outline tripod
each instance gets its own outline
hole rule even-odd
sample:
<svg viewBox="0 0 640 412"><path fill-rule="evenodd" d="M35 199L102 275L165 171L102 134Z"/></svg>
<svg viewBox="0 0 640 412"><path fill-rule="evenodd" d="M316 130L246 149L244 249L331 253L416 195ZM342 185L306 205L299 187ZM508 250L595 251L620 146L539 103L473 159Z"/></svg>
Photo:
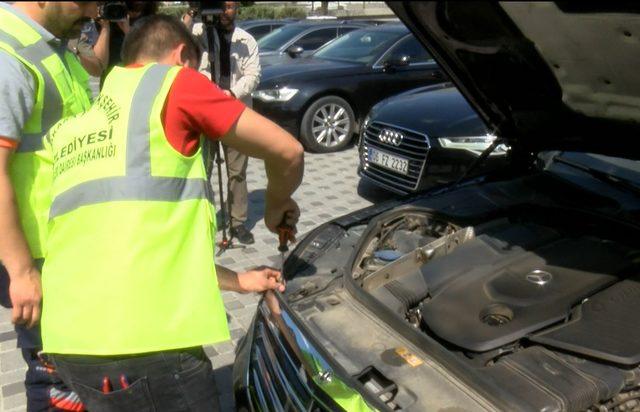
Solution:
<svg viewBox="0 0 640 412"><path fill-rule="evenodd" d="M222 235L222 240L216 244L217 248L216 256L219 256L229 249L243 249L247 247L243 245L237 245L233 243L233 239L227 237L227 231L226 222L227 216L231 216L229 204L225 204L222 179L222 149L220 140L216 140L216 162L218 178L218 183L221 213ZM215 55L216 51L214 37L216 15L212 14L203 14L202 19L205 29L208 45L208 59L210 64L211 80L215 84ZM208 156L211 157L211 152Z"/></svg>

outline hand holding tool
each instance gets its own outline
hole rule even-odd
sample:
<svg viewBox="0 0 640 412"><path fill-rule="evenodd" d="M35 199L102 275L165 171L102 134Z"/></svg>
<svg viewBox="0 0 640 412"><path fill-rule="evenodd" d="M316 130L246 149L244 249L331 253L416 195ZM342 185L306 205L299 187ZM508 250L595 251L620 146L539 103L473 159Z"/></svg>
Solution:
<svg viewBox="0 0 640 412"><path fill-rule="evenodd" d="M285 253L289 251L288 243L289 241L294 242L295 240L295 232L294 228L284 223L284 219L282 224L278 226L277 231L278 231L279 243L278 250L281 255L281 265L280 270L282 271L284 267Z"/></svg>

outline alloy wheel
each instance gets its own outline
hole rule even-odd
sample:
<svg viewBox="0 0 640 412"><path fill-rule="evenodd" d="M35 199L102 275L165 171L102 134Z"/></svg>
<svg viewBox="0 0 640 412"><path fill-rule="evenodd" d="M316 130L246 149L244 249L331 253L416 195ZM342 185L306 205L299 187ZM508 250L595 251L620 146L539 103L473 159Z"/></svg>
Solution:
<svg viewBox="0 0 640 412"><path fill-rule="evenodd" d="M343 107L335 103L330 103L320 107L314 114L312 120L311 129L314 139L321 145L327 147L332 147L338 145L350 136L350 120L348 111Z"/></svg>

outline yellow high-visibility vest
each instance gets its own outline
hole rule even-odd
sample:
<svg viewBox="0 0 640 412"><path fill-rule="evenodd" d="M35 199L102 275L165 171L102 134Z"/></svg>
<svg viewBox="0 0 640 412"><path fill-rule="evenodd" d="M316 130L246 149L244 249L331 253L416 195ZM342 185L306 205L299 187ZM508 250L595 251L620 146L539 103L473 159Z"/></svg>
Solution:
<svg viewBox="0 0 640 412"><path fill-rule="evenodd" d="M184 156L173 148L167 140L161 120L162 112L169 90L180 67L150 64L139 68L114 68L107 78L100 94L87 112L66 119L54 126L45 138L43 160L52 163L53 176L47 252L43 269L43 303L42 334L45 353L108 355L143 353L197 346L229 339L226 317L214 267L215 212L200 150L192 156Z"/></svg>
<svg viewBox="0 0 640 412"><path fill-rule="evenodd" d="M44 182L50 180L50 171L34 153L42 149L42 138L49 128L62 118L84 111L90 106L90 99L85 88L89 77L74 54L66 51L63 59L51 45L46 42L36 28L35 23L7 4L0 2L0 49L14 57L32 73L36 82L36 90L35 103L30 117L24 126L20 144L11 161L10 174L16 197L22 227L31 251L32 257L41 259L44 255L43 246L46 233L48 196L49 192Z"/></svg>

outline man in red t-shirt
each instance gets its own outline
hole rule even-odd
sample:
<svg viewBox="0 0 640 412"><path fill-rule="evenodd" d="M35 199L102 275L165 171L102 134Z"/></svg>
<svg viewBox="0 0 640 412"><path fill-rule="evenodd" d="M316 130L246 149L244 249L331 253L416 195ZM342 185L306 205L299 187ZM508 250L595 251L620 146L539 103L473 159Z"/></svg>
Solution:
<svg viewBox="0 0 640 412"><path fill-rule="evenodd" d="M151 176L151 160L148 169L126 163L127 173L119 177L119 163L107 161L99 164L83 163L60 171L55 179L66 179L67 190L54 196L53 205L67 193L79 194L80 202L66 202L65 218L52 219L47 261L44 268L44 345L61 376L78 394L89 410L112 411L136 411L215 410L217 397L211 364L201 347L183 347L210 343L222 334L205 332L212 318L215 330L225 320L223 309L207 305L218 296L208 290L214 256L208 256L211 241L207 229L190 225L202 210L202 203L183 202L181 192L173 207L182 213L167 213L168 221L147 212L175 194L160 176ZM247 155L263 159L268 179L265 206L265 224L274 234L282 222L295 229L300 211L291 196L301 182L303 171L303 149L296 139L278 126L224 93L196 69L199 47L186 28L176 18L156 14L141 20L129 33L123 46L123 61L127 66L111 73L106 80L103 92L90 111L54 126L46 138L46 157L52 161L54 169L65 162L54 149L83 128L91 128L92 115L113 116L111 107L118 107L118 102L131 102L126 118L132 123L115 123L112 130L116 147L126 147L125 159L165 160L167 168L180 169L172 178L187 180L192 162L180 170L182 156L166 156L167 147L160 148L156 158L144 139L155 142L164 135L172 148L194 162L203 161L198 153L201 135L221 141ZM219 288L244 293L284 289L281 272L266 268L237 273L216 264L216 274ZM108 204L119 205L123 198L137 200L127 208L136 227L117 233L98 216L85 224L82 235L68 229L78 224L74 219L81 208L93 206L108 210ZM154 110L147 107L156 97L137 92L155 90L146 82L148 73L166 73L167 68L157 64L182 67L173 80L164 102L161 120L164 131L156 126L156 119L143 114ZM112 264L111 254L118 254L95 245L108 243L112 239L132 240L135 259L126 259ZM70 265L55 265L77 252L80 235L97 239L90 259L79 259ZM146 235L145 226L153 233L174 233L183 242L167 242ZM115 92L118 79L140 79L135 89ZM179 263L165 270L162 261L151 263L157 254ZM70 319L76 330L56 335L59 326ZM95 334L86 339L80 326L89 323ZM109 177L98 178L83 175L99 169ZM144 333L134 336L127 335L139 325L146 325ZM144 133L136 132L136 121L147 122ZM73 300L81 294L73 287L82 281L84 298ZM109 286L104 285L104 273L110 273ZM114 342L110 345L98 336L107 336ZM88 190L94 183L100 183L99 190ZM148 150L148 155L140 156L137 150ZM132 187L145 193L130 194ZM135 73L146 69L141 80ZM109 218L117 220L121 217L117 212ZM142 190L141 183L151 186Z"/></svg>

